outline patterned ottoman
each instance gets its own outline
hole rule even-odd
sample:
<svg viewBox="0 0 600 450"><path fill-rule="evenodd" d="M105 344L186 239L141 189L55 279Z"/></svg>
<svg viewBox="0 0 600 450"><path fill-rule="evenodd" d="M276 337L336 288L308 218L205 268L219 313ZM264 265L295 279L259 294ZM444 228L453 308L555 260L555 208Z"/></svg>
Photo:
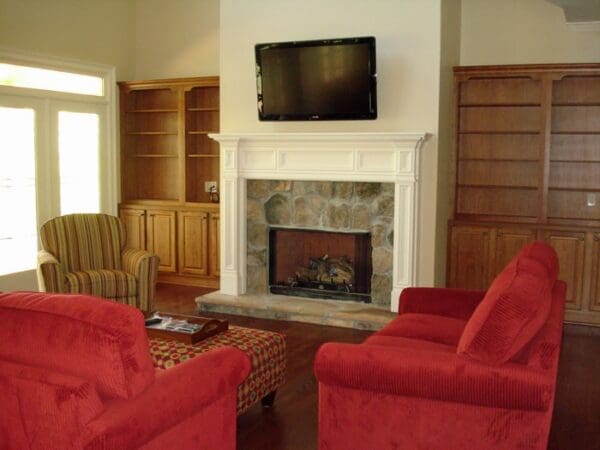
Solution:
<svg viewBox="0 0 600 450"><path fill-rule="evenodd" d="M228 330L194 344L187 344L174 340L169 340L158 338L150 338L149 342L151 355L155 366L167 369L209 350L225 346L233 346L243 351L251 358L252 368L247 379L238 389L238 397L237 414L241 414L260 399L263 399L263 405L268 406L273 402L276 389L283 384L286 367L286 355L284 335L274 332L240 327L230 326Z"/></svg>

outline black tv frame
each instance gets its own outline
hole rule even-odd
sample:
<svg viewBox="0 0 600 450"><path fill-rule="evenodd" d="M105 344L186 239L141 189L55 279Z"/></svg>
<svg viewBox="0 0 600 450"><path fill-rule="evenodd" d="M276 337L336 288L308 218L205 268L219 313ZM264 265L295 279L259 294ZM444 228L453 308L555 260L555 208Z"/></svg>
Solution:
<svg viewBox="0 0 600 450"><path fill-rule="evenodd" d="M260 121L298 121L331 120L373 120L377 118L377 83L376 60L376 42L375 37L370 36L368 37L362 37L298 41L281 42L273 43L260 43L255 45L256 75L258 116ZM370 80L369 84L370 106L370 110L366 112L356 113L292 114L264 114L262 108L263 94L262 96L261 53L265 49L340 45L355 44L362 44L365 43L369 44L369 56Z"/></svg>

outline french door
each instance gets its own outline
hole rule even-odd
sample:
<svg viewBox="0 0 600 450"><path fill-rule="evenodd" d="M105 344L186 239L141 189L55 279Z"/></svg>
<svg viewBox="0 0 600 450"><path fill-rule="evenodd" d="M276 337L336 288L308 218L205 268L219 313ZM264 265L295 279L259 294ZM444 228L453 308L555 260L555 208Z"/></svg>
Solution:
<svg viewBox="0 0 600 450"><path fill-rule="evenodd" d="M62 101L49 98L43 99L21 96L0 95L0 208L2 212L0 223L0 276L5 285L13 274L35 269L38 246L38 229L44 222L58 215L79 212L97 212L108 209L103 193L102 180L110 164L100 150L104 144L102 131L106 125L106 108L99 104Z"/></svg>

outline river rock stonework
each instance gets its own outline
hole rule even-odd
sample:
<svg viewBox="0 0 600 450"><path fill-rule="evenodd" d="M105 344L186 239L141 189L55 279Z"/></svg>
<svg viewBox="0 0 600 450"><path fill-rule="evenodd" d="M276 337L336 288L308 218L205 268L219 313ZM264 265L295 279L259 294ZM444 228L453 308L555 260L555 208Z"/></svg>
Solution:
<svg viewBox="0 0 600 450"><path fill-rule="evenodd" d="M247 292L251 294L263 295L268 293L268 271L266 254L268 256L268 229L270 225L334 231L367 231L371 233L373 252L373 273L371 283L371 295L373 303L389 306L392 286L392 268L394 183L376 183L301 181L247 180L248 209L247 226L248 260Z"/></svg>

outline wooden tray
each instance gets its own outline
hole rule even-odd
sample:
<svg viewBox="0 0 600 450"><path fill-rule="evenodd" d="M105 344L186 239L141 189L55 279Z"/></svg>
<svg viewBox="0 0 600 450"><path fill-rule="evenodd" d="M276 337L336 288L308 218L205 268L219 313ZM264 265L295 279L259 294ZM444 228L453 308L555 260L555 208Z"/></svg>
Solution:
<svg viewBox="0 0 600 450"><path fill-rule="evenodd" d="M186 320L187 322L201 325L200 329L193 333L178 332L173 330L154 328L154 325L146 326L147 333L149 337L156 337L166 339L174 339L189 344L193 344L224 331L228 330L228 320L224 320L184 315L157 312L149 315L150 317L156 314L163 318L170 317L179 320Z"/></svg>

